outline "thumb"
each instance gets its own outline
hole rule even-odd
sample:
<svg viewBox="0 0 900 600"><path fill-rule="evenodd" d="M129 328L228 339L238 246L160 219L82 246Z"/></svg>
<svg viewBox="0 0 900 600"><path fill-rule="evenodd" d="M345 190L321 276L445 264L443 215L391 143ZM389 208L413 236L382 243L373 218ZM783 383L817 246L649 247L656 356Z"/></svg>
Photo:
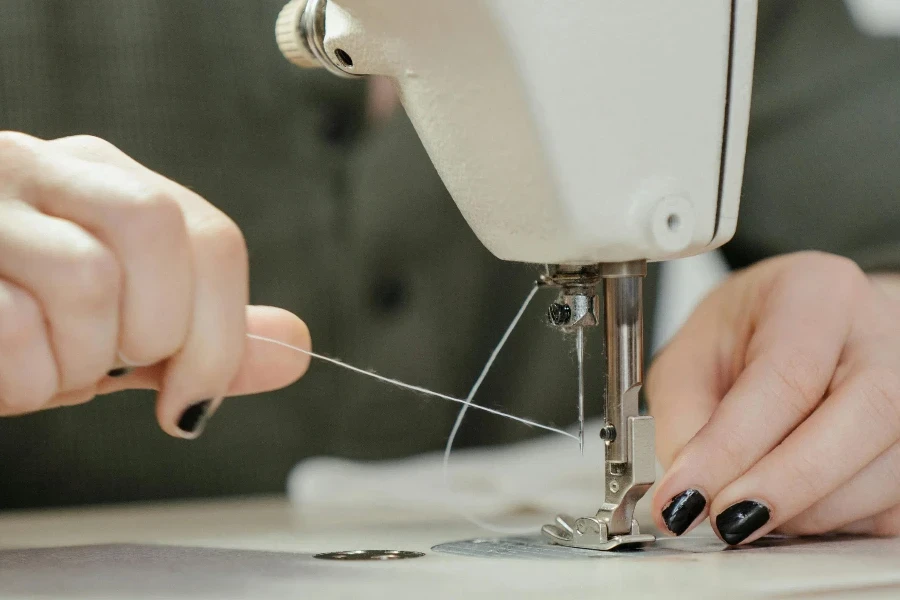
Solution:
<svg viewBox="0 0 900 600"><path fill-rule="evenodd" d="M230 385L228 395L234 396L264 392L282 388L293 383L305 374L311 360L310 356L284 346L257 339L247 338L245 345L245 352L237 375ZM309 331L305 323L295 315L283 309L265 306L247 306L247 333L275 340L279 342L311 351L311 340Z"/></svg>
<svg viewBox="0 0 900 600"><path fill-rule="evenodd" d="M303 376L308 368L311 357L286 346L246 337L243 356L238 372L229 387L226 396L239 396L275 390L291 384ZM246 314L247 333L266 338L307 350L311 349L310 333L305 323L295 315L283 309L265 306L248 306ZM164 363L136 369L125 376L116 378L106 377L98 386L98 394L106 394L126 389L159 389L164 370Z"/></svg>

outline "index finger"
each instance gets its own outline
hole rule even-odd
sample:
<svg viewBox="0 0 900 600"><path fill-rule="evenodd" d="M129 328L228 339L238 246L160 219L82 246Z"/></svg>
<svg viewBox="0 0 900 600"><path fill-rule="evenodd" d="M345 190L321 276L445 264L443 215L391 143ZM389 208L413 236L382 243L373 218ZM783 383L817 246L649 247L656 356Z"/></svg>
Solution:
<svg viewBox="0 0 900 600"><path fill-rule="evenodd" d="M247 340L240 366L226 393L228 397L261 393L285 387L304 375L309 366L310 358L307 354L290 349L290 345L306 351L312 350L309 329L301 319L286 310L267 306L247 306L246 311L248 333L275 340L276 344L259 340ZM107 394L127 389L148 389L159 390L163 383L165 364L159 364L148 367L139 368L122 377L108 377L100 382L98 393Z"/></svg>
<svg viewBox="0 0 900 600"><path fill-rule="evenodd" d="M667 525L672 522L671 505L677 505L686 494L694 498L704 496L703 510L690 522L695 523L703 517L710 500L772 450L816 408L828 388L849 332L849 296L835 291L832 277L822 277L820 273L800 271L793 280L776 283L759 303L750 322L752 332L744 350L739 344L733 351L744 356L736 366L739 374L707 422L685 446L661 482L653 500L653 513L659 525L671 530ZM697 373L686 370L681 377L693 378ZM730 335L726 329L719 335Z"/></svg>

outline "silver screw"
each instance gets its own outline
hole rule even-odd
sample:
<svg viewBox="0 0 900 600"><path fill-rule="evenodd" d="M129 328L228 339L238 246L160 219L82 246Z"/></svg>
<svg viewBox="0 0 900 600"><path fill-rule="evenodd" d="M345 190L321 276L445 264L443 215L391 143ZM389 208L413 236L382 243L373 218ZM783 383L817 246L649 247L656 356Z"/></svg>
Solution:
<svg viewBox="0 0 900 600"><path fill-rule="evenodd" d="M614 480L609 483L609 488L612 493L616 493L619 489L619 483Z"/></svg>
<svg viewBox="0 0 900 600"><path fill-rule="evenodd" d="M607 425L600 429L600 438L604 441L610 443L614 442L617 436L617 433L615 427L611 425Z"/></svg>

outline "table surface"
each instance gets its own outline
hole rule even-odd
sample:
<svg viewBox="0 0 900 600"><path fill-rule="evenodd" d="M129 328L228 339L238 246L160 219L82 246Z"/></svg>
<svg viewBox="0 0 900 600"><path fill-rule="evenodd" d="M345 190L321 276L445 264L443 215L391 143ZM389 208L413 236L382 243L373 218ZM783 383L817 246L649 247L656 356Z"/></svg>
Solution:
<svg viewBox="0 0 900 600"><path fill-rule="evenodd" d="M0 516L0 597L89 598L414 598L655 598L900 598L900 539L843 538L812 540L776 540L747 549L727 550L706 530L679 540L666 540L643 552L597 554L546 547L524 540L498 541L469 524L452 521L407 521L396 515L356 515L350 520L326 514L301 518L283 497L10 513ZM334 561L314 559L313 554L358 549L386 549L425 552L422 558L387 561ZM479 538L479 544L452 544L437 552L431 548L445 543Z"/></svg>

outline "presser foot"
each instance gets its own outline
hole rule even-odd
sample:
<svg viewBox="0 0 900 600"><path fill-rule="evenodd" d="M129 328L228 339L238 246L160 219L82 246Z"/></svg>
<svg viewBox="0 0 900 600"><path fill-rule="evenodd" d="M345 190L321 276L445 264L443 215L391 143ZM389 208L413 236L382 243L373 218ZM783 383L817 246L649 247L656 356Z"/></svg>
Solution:
<svg viewBox="0 0 900 600"><path fill-rule="evenodd" d="M609 536L607 523L594 517L575 518L565 515L557 515L555 525L544 525L542 529L542 537L553 544L585 549L605 551L621 548L635 547L654 542L657 538L650 534L641 534L639 526L636 520L632 520L630 534L624 534Z"/></svg>

